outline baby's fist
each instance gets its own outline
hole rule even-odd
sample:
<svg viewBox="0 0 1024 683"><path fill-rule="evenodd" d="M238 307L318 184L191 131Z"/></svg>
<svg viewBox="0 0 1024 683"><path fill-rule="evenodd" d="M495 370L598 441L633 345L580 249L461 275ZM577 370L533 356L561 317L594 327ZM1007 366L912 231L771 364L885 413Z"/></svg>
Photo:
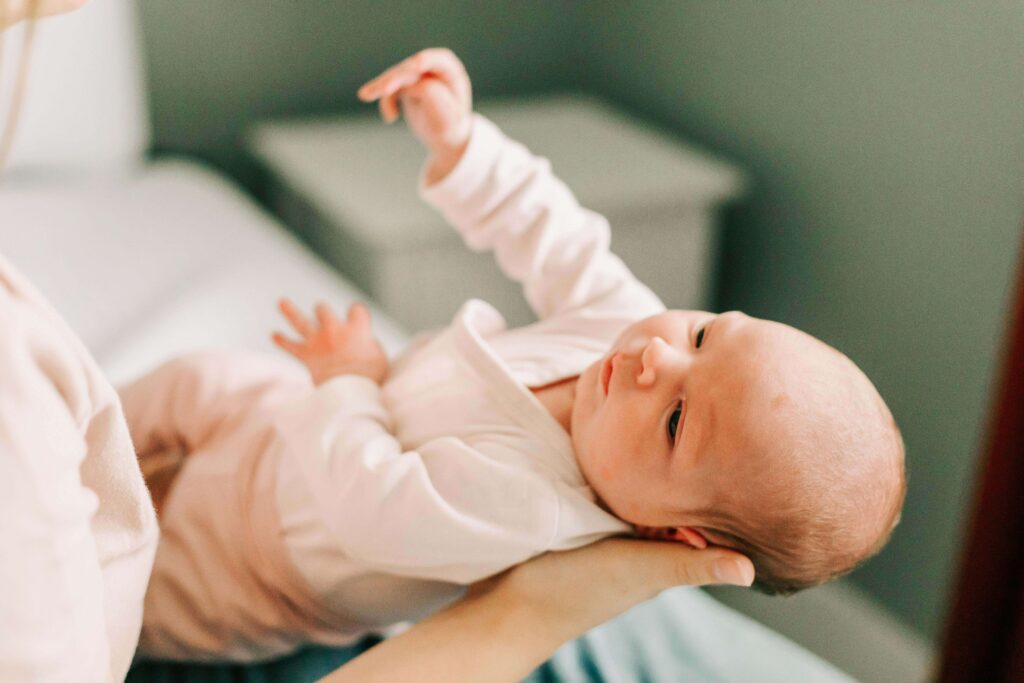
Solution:
<svg viewBox="0 0 1024 683"><path fill-rule="evenodd" d="M419 52L387 70L362 86L358 92L360 99L367 102L378 100L382 116L388 123L396 120L399 114L399 101L409 127L437 160L460 156L470 136L472 103L470 80L461 61L448 48L430 48Z"/></svg>
<svg viewBox="0 0 1024 683"><path fill-rule="evenodd" d="M312 322L287 299L281 299L279 309L302 339L298 341L290 340L280 333L274 333L273 340L277 345L300 360L309 370L315 384L319 385L334 377L349 374L364 376L379 384L387 377L389 366L386 354L373 334L368 310L363 304L355 303L350 306L346 321L340 320L326 304L321 303L316 306L316 323Z"/></svg>

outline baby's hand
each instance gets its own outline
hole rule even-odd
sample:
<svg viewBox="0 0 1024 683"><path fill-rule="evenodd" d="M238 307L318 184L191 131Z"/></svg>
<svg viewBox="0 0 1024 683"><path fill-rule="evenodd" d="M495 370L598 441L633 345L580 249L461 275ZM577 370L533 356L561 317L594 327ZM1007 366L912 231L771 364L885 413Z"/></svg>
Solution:
<svg viewBox="0 0 1024 683"><path fill-rule="evenodd" d="M313 323L287 299L279 301L279 309L302 339L298 341L292 341L279 332L273 333L273 342L297 358L308 368L315 384L319 385L336 376L351 374L367 377L379 384L387 377L389 366L385 352L372 333L368 308L356 302L348 310L347 321L340 321L325 303L318 304L315 309L317 324Z"/></svg>
<svg viewBox="0 0 1024 683"><path fill-rule="evenodd" d="M359 98L368 103L378 99L382 118L391 123L399 117L399 101L408 125L431 153L432 161L427 176L428 183L438 180L455 166L468 144L472 120L472 102L470 81L462 62L447 48L429 48L421 51L399 63L365 84L358 91Z"/></svg>

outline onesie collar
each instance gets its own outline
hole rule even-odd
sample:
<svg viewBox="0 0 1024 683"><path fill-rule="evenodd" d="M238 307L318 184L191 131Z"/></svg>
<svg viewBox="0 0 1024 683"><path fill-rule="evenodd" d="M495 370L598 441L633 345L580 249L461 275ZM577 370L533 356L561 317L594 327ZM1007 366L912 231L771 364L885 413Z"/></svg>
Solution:
<svg viewBox="0 0 1024 683"><path fill-rule="evenodd" d="M503 404L521 423L530 428L555 457L545 458L545 462L553 466L563 481L573 487L588 486L577 464L570 436L527 387L515 378L507 366L491 347L484 337L504 331L507 327L504 318L493 306L479 299L471 299L460 308L453 322L456 344L465 357L484 378L493 398Z"/></svg>

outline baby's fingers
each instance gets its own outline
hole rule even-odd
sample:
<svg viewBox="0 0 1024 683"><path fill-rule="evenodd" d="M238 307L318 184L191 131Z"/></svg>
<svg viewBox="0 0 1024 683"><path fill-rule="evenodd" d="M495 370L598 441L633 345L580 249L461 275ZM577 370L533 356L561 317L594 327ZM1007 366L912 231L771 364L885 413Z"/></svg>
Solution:
<svg viewBox="0 0 1024 683"><path fill-rule="evenodd" d="M387 123L392 123L399 117L398 97L398 93L393 93L380 99L379 103L379 107L382 119Z"/></svg>
<svg viewBox="0 0 1024 683"><path fill-rule="evenodd" d="M413 84L421 77L422 72L414 68L410 63L410 58L389 69L379 76L363 85L357 92L358 98L368 102L378 98L383 98L395 93L402 88Z"/></svg>
<svg viewBox="0 0 1024 683"><path fill-rule="evenodd" d="M366 102L396 94L400 89L413 85L428 73L438 78L452 89L458 101L466 106L470 106L471 98L469 78L462 63L452 51L446 48L427 48L404 60L362 86L357 95Z"/></svg>
<svg viewBox="0 0 1024 683"><path fill-rule="evenodd" d="M328 332L332 332L340 327L341 323L330 307L325 303L318 303L315 308L315 313L318 321L322 329Z"/></svg>
<svg viewBox="0 0 1024 683"><path fill-rule="evenodd" d="M306 349L305 345L299 342L292 341L279 332L272 333L272 341L280 348L301 360L305 359Z"/></svg>
<svg viewBox="0 0 1024 683"><path fill-rule="evenodd" d="M370 314L368 309L363 303L355 302L349 307L347 315L347 320L350 325L361 327L369 327L370 319Z"/></svg>
<svg viewBox="0 0 1024 683"><path fill-rule="evenodd" d="M460 104L467 107L471 106L471 89L469 77L461 60L448 48L429 48L419 52L409 59L415 61L420 73L429 73L435 76L451 88Z"/></svg>
<svg viewBox="0 0 1024 683"><path fill-rule="evenodd" d="M288 299L281 299L279 302L279 309L295 330L303 337L308 337L314 333L313 326L303 313Z"/></svg>

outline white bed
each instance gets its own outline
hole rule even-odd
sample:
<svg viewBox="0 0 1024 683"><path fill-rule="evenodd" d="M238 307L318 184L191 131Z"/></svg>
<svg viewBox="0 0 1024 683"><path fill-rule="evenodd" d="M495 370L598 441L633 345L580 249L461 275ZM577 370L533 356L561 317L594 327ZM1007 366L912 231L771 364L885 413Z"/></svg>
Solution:
<svg viewBox="0 0 1024 683"><path fill-rule="evenodd" d="M199 165L183 160L145 161L148 128L131 4L126 0L96 0L79 14L41 26L36 73L11 173L0 180L0 251L35 283L77 331L115 382L122 381L174 354L207 345L272 349L268 333L281 326L274 302L284 294L305 305L323 299L343 309L361 293L328 268L228 181ZM699 590L680 589L668 593L563 649L548 667L546 677L579 681L597 672L605 680L846 681L847 677L777 634L719 604ZM324 656L313 653L289 674L255 674L254 680L293 680L325 672ZM408 337L377 310L375 326L389 351L397 351ZM223 680L215 675L185 669L156 676L161 680ZM132 680L149 680L142 670Z"/></svg>
<svg viewBox="0 0 1024 683"><path fill-rule="evenodd" d="M358 294L300 245L229 182L201 166L184 160L148 162L149 125L134 6L130 0L98 0L71 14L39 23L29 84L11 164L0 185L0 250L31 278L78 332L114 381L121 381L172 354L203 346L230 345L270 349L269 334L280 323L275 303L284 294L305 305L322 298L343 308ZM0 83L12 83L19 41L18 28L5 35L3 60L8 72ZM378 312L377 329L391 351L403 344L404 336ZM0 94L6 107L10 88Z"/></svg>
<svg viewBox="0 0 1024 683"><path fill-rule="evenodd" d="M277 298L287 295L302 305L324 299L343 311L352 300L365 298L308 251L228 181L201 166L181 159L147 164L130 173L0 184L0 248L56 306L87 344L112 379L117 383L176 353L204 346L239 346L274 351L268 337L273 329L286 327L276 309ZM406 337L385 315L375 310L375 328L391 352L400 348Z"/></svg>

